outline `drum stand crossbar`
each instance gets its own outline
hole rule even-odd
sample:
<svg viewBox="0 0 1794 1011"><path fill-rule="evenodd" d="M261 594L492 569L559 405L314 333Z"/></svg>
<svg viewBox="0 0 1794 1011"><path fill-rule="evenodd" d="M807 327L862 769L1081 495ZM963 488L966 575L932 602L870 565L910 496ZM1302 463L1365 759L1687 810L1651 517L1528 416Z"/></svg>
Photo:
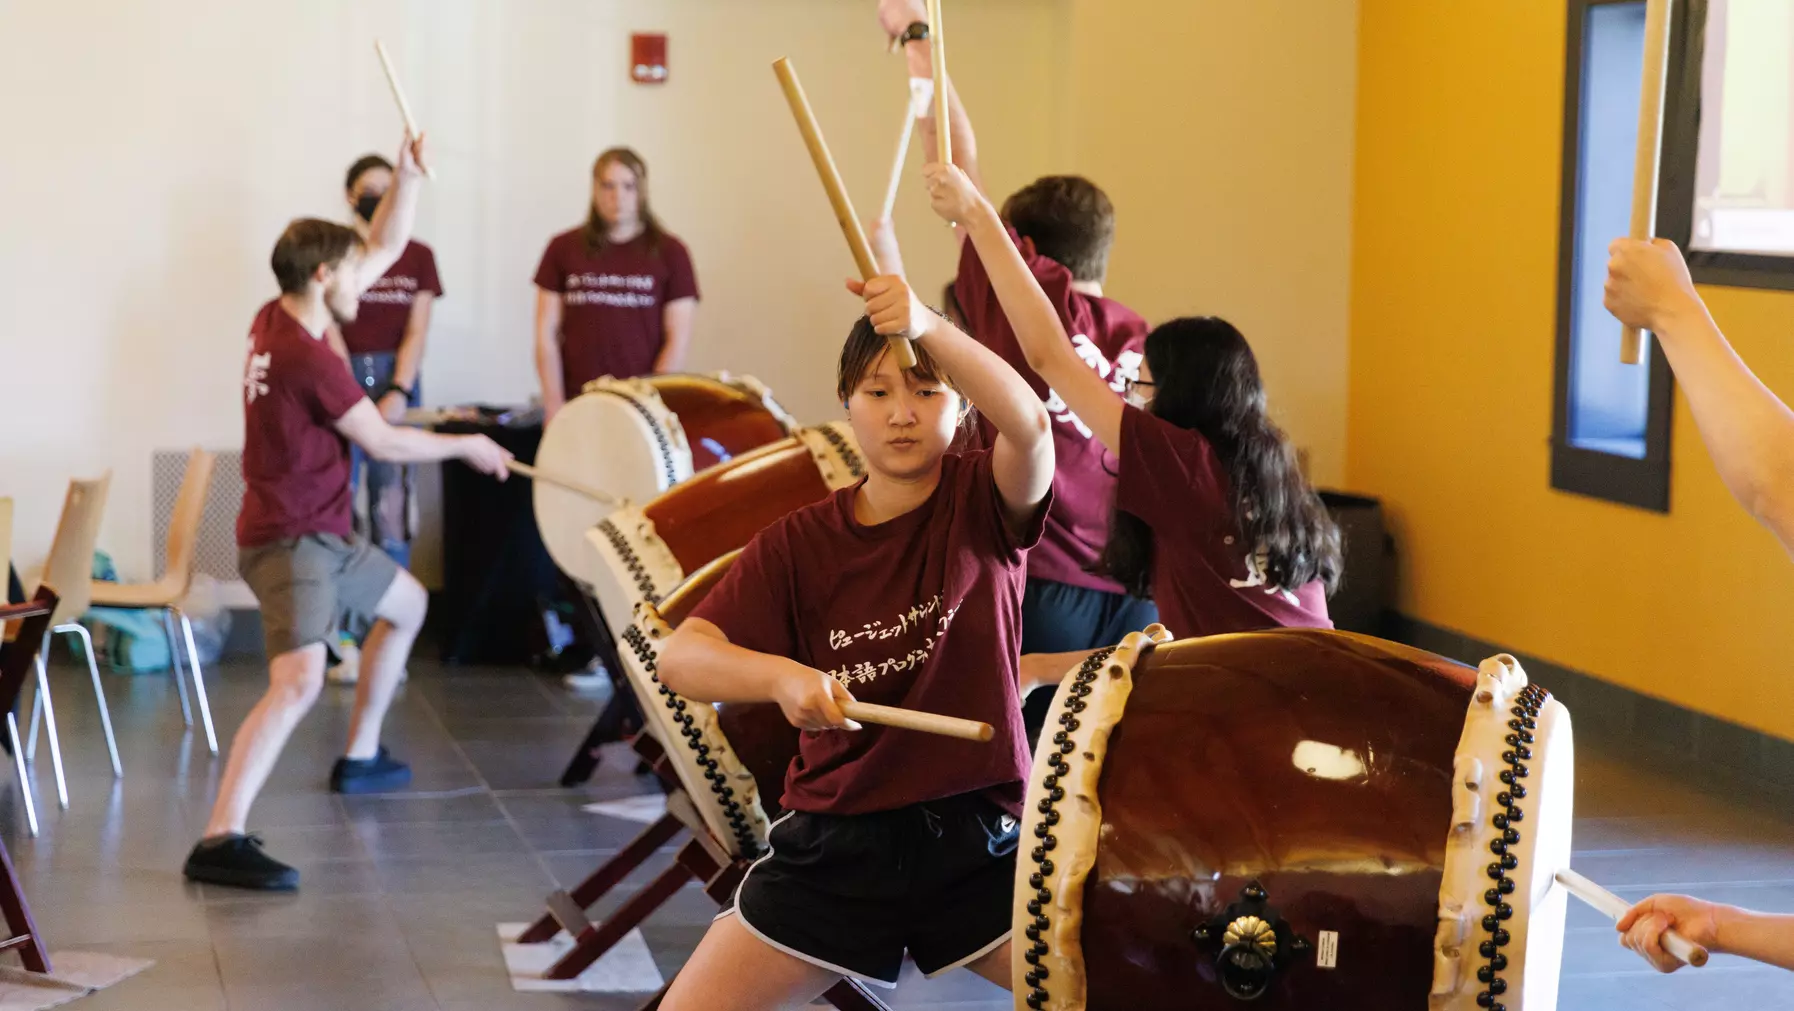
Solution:
<svg viewBox="0 0 1794 1011"><path fill-rule="evenodd" d="M575 944L543 973L545 978L559 980L575 979L689 882L702 881L705 893L720 905L729 902L752 862L730 856L703 823L696 808L680 786L676 774L661 745L644 732L633 737L632 748L661 779L667 790L667 813L636 836L624 848L569 891L556 891L547 898L547 911L518 936L519 943L545 943L564 930ZM691 834L671 865L600 923L593 923L586 912L681 831ZM822 996L840 1011L889 1011L888 1007L857 981L843 980ZM640 1008L645 1011L658 1009L671 981Z"/></svg>

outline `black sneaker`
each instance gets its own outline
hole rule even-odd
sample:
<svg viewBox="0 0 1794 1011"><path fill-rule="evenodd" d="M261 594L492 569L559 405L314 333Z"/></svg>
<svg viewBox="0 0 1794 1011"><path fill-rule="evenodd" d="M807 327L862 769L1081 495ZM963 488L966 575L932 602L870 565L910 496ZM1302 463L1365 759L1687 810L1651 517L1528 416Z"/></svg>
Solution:
<svg viewBox="0 0 1794 1011"><path fill-rule="evenodd" d="M205 883L268 891L292 891L299 886L300 871L268 856L262 849L262 840L255 835L232 834L199 841L185 862L184 873L186 878Z"/></svg>
<svg viewBox="0 0 1794 1011"><path fill-rule="evenodd" d="M330 786L333 791L344 794L366 794L392 792L403 788L411 782L411 770L407 764L392 758L385 747L381 746L373 759L338 758L331 773Z"/></svg>

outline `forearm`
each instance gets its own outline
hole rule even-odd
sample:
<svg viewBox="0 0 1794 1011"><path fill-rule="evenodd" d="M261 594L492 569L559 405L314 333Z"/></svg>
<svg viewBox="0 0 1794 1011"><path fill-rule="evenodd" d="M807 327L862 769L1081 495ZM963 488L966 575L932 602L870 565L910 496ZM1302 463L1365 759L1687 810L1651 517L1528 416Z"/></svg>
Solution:
<svg viewBox="0 0 1794 1011"><path fill-rule="evenodd" d="M1056 367L1064 367L1075 361L1080 368L1086 368L1073 352L1060 314L1031 272L994 208L983 200L969 220L960 222L986 271L993 290L1015 333L1029 367L1044 376Z"/></svg>
<svg viewBox="0 0 1794 1011"><path fill-rule="evenodd" d="M379 461L391 463L428 463L460 458L464 442L469 436L444 435L416 428L387 425L385 432L361 447Z"/></svg>
<svg viewBox="0 0 1794 1011"><path fill-rule="evenodd" d="M977 146L975 132L949 72L946 84L950 135L953 162L961 168L982 192L984 186L978 169ZM904 50L910 76L918 78L932 78L932 44L927 40L910 43ZM925 161L935 161L938 142L938 123L932 103L929 114L917 122L918 139L924 146ZM941 82L936 82L936 88L941 87Z"/></svg>
<svg viewBox="0 0 1794 1011"><path fill-rule="evenodd" d="M1084 650L1070 652L1031 654L1023 656L1021 664L1022 686L1023 693L1034 687L1059 684L1069 672L1078 668L1094 651Z"/></svg>
<svg viewBox="0 0 1794 1011"><path fill-rule="evenodd" d="M1716 913L1718 932L1716 947L1720 951L1794 971L1794 916L1760 913L1733 907L1721 907Z"/></svg>
<svg viewBox="0 0 1794 1011"><path fill-rule="evenodd" d="M1688 399L1693 416L1724 483L1746 509L1769 528L1794 554L1794 463L1794 414L1755 376L1726 340L1705 308L1697 304L1660 328L1659 336L1678 382Z"/></svg>
<svg viewBox="0 0 1794 1011"><path fill-rule="evenodd" d="M414 227L417 206L422 187L420 174L396 170L392 186L380 204L369 226L367 246L360 271L363 291L383 276L399 258L409 241Z"/></svg>
<svg viewBox="0 0 1794 1011"><path fill-rule="evenodd" d="M667 687L693 701L702 703L765 702L774 700L777 686L788 676L792 660L735 646L726 639L682 627L665 641L658 666L659 677Z"/></svg>
<svg viewBox="0 0 1794 1011"><path fill-rule="evenodd" d="M565 402L561 357L557 339L552 332L545 333L539 332L535 346L535 360L545 406L557 407Z"/></svg>
<svg viewBox="0 0 1794 1011"><path fill-rule="evenodd" d="M663 345L653 367L656 373L674 372L683 367L690 345L694 320L695 306L692 299L680 299L663 307Z"/></svg>
<svg viewBox="0 0 1794 1011"><path fill-rule="evenodd" d="M937 317L920 341L966 398L995 429L1019 448L1032 453L1043 444L1050 447L1049 419L1041 402L1021 376L994 352L971 338L947 321Z"/></svg>

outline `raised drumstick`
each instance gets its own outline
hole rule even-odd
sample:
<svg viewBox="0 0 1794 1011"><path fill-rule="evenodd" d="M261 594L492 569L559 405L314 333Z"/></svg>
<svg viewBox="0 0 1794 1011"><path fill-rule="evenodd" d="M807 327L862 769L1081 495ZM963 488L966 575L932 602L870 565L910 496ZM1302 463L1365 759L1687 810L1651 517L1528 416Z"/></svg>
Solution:
<svg viewBox="0 0 1794 1011"><path fill-rule="evenodd" d="M377 39L375 45L377 54L401 115L404 126L409 138L414 139L421 135L410 109L408 102L383 43ZM427 178L435 179L433 168L425 165L424 170Z"/></svg>
<svg viewBox="0 0 1794 1011"><path fill-rule="evenodd" d="M1643 241L1652 237L1657 209L1664 99L1666 83L1669 39L1669 22L1672 0L1647 0L1641 90L1629 237ZM1644 336L1639 329L1628 326L1622 329L1621 361L1626 364L1640 364L1644 356Z"/></svg>
<svg viewBox="0 0 1794 1011"><path fill-rule="evenodd" d="M910 83L910 96L893 166L882 210L881 218L888 219L893 212L906 162L916 120L926 113L932 93L933 83L930 79L911 78Z"/></svg>
<svg viewBox="0 0 1794 1011"><path fill-rule="evenodd" d="M942 0L928 0L927 6L929 18L929 37L935 88L934 102L937 133L937 162L945 166L952 163L944 24L942 12Z"/></svg>
<svg viewBox="0 0 1794 1011"><path fill-rule="evenodd" d="M511 472L530 479L557 486L610 506L621 507L626 504L621 498L573 479L552 472L542 471L531 465L513 460L507 462L506 469Z"/></svg>
<svg viewBox="0 0 1794 1011"><path fill-rule="evenodd" d="M870 246L798 77L789 58L780 58L773 66L792 112L847 242L863 281L870 281L878 272ZM907 338L893 336L888 339L889 347L900 368L909 369L918 364L914 349Z"/></svg>
<svg viewBox="0 0 1794 1011"><path fill-rule="evenodd" d="M1616 921L1631 908L1626 901L1577 872L1566 868L1557 872L1555 880L1574 896ZM1709 951L1704 947L1696 944L1672 929L1664 932L1660 941L1665 951L1688 965L1702 968L1709 960Z"/></svg>

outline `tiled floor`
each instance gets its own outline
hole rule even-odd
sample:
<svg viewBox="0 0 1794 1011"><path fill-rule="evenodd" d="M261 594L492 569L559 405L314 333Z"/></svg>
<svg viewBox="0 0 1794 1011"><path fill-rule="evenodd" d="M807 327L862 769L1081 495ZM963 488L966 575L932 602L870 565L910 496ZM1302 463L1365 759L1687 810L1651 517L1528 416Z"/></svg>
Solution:
<svg viewBox="0 0 1794 1011"><path fill-rule="evenodd" d="M517 672L417 665L389 720L388 741L418 772L412 793L380 798L339 798L326 792L323 779L344 735L350 692L334 688L296 736L253 816L273 853L302 867L305 878L297 896L262 896L185 884L178 869L206 813L218 769L199 738L183 737L176 698L162 677L105 678L127 771L122 783L111 779L85 672L57 671L56 696L70 771L71 808L58 812L46 754L35 771L45 831L29 840L12 779L0 786L0 826L51 945L156 958L150 971L75 1005L83 1011L311 1011L495 1011L560 1008L633 1009L640 997L517 994L508 987L494 933L497 921L532 919L550 887L576 882L638 827L579 811L582 803L646 791L651 785L626 774L632 763L610 761L586 790L560 790L553 783L593 715L595 704L563 693L556 682ZM1579 741L1577 866L1630 898L1666 885L1761 908L1794 912L1794 809L1712 795L1673 779L1662 763L1621 758ZM1617 946L1599 915L1572 903L1563 1011L1707 1011L1794 1007L1794 975L1722 957L1705 970L1658 977ZM663 972L673 973L715 910L702 894L689 888L649 921L644 933ZM932 982L907 980L892 998L898 1007L993 1011L1012 1007L1006 995L967 973ZM261 690L260 668L234 664L210 676L221 738L228 738ZM644 881L665 859L635 876Z"/></svg>

